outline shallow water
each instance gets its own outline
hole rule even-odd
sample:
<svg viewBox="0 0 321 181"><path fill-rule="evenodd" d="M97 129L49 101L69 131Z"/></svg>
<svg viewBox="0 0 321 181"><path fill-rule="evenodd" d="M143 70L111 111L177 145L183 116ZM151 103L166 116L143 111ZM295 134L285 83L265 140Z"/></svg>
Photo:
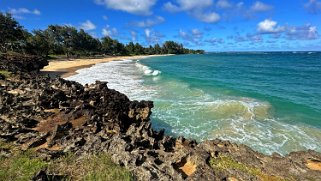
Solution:
<svg viewBox="0 0 321 181"><path fill-rule="evenodd" d="M304 53L280 52L278 53L217 53L201 55L187 55L149 58L145 60L129 60L99 64L89 68L79 70L77 75L67 78L82 83L92 83L96 80L109 81L108 86L128 95L130 99L147 100L153 100L155 105L152 117L153 126L157 129L165 128L167 133L175 136L180 135L199 140L219 138L246 144L254 149L267 154L275 152L285 154L294 151L310 149L321 151L321 53Z"/></svg>

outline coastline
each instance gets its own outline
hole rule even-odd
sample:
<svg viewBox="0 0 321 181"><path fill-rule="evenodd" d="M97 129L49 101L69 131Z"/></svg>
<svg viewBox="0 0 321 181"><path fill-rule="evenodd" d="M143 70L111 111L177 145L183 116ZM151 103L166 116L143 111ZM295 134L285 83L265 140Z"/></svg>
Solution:
<svg viewBox="0 0 321 181"><path fill-rule="evenodd" d="M59 76L63 78L66 78L73 75L77 74L77 70L90 67L96 64L100 63L104 63L114 61L120 61L126 59L143 59L151 57L166 56L171 56L174 54L166 54L162 55L147 55L127 56L116 56L104 58L96 59L89 59L91 58L85 59L81 59L63 60L59 60L49 61L49 64L46 66L41 70L40 69L41 74L47 74L51 77Z"/></svg>
<svg viewBox="0 0 321 181"><path fill-rule="evenodd" d="M74 168L69 172L65 172L66 167L46 167L56 163L60 164L64 163L69 164L69 154L77 154L75 158L81 169L82 164L78 162L81 158L90 156L99 157L102 153L107 155L110 161L129 170L134 180L270 180L321 180L321 153L311 150L292 152L283 156L277 153L270 155L263 154L243 144L238 144L218 139L197 142L183 137L184 136L173 137L166 134L164 129L158 131L153 129L151 119L152 110L154 106L153 101L131 101L125 94L107 87L107 83L98 81L85 87L74 81L55 79L31 73L23 69L20 69L22 73L1 78L5 81L0 97L3 102L0 121L3 126L0 130L0 150L4 150L1 155L5 163L18 163L14 159L22 158L26 164L18 166L24 170L16 170L9 164L2 164L1 172L7 174L7 170L13 170L6 180L12 180L16 174L28 172L27 178L54 178L59 177L74 178ZM17 63L17 68L21 68L29 66L21 66L21 62L30 66L28 61L14 62L11 64ZM36 59L31 67L36 67L42 60ZM28 157L21 157L28 150ZM66 156L68 161L61 160ZM107 162L97 162L105 165ZM24 169L23 165L27 165L27 169Z"/></svg>

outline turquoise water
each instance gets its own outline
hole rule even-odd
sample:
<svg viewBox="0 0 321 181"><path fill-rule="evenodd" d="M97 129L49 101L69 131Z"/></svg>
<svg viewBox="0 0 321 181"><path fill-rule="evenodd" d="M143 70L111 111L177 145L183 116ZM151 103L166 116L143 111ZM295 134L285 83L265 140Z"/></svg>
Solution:
<svg viewBox="0 0 321 181"><path fill-rule="evenodd" d="M125 93L132 99L146 99L153 100L155 106L152 117L154 128L158 129L165 128L167 133L176 136L182 135L199 141L217 138L230 140L234 142L245 144L258 151L268 154L275 152L286 154L292 151L311 149L321 151L321 53L304 52L265 53L214 53L202 55L183 55L177 56L155 57L142 60L131 60L101 64L79 71L79 74L69 78L84 83L90 83L96 80L108 80L110 87Z"/></svg>

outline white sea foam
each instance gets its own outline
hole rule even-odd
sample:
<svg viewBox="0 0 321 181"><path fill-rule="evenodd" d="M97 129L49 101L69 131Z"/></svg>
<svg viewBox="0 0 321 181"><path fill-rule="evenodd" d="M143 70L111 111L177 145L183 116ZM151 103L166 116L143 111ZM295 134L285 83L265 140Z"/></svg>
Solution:
<svg viewBox="0 0 321 181"><path fill-rule="evenodd" d="M143 75L152 76L157 76L162 73L160 72L162 71L157 70L153 70L153 69L147 66L140 64L137 60L135 64L137 68L145 74Z"/></svg>
<svg viewBox="0 0 321 181"><path fill-rule="evenodd" d="M142 100L143 99L150 99L154 91L147 86L143 86L143 75L141 72L137 71L137 67L135 65L135 61L130 60L126 59L122 61L115 61L104 63L97 64L89 68L82 69L77 71L78 74L72 76L65 79L76 81L82 84L88 84L93 83L97 80L104 81L108 81L108 87L116 90L126 94L129 98L134 99ZM150 94L146 94L147 91Z"/></svg>

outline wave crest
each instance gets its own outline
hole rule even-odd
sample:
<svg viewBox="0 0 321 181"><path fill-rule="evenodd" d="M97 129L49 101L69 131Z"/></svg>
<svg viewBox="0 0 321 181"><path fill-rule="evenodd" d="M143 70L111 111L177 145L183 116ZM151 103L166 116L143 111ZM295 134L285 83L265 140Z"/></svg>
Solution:
<svg viewBox="0 0 321 181"><path fill-rule="evenodd" d="M136 61L135 65L137 65L135 66L145 74L143 75L152 76L157 76L161 74L161 71L157 70L153 70L153 69L147 66L141 64Z"/></svg>

